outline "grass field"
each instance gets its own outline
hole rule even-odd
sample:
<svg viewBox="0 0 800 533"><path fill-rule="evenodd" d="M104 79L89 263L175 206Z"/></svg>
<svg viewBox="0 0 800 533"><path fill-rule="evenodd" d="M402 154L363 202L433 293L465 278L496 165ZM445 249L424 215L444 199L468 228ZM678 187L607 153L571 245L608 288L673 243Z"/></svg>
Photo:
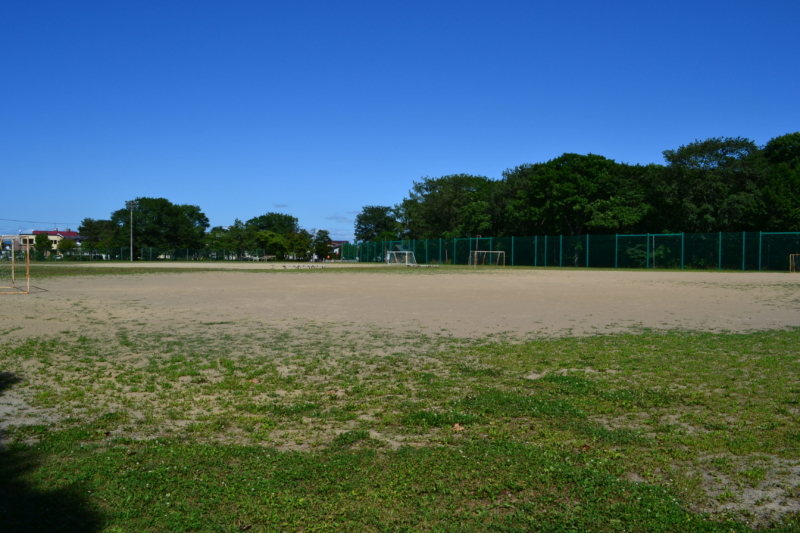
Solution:
<svg viewBox="0 0 800 533"><path fill-rule="evenodd" d="M60 301L56 294L93 279L84 272L50 285L47 292L3 306L0 334L0 395L3 450L0 454L0 529L4 531L560 531L800 531L800 331L790 325L740 333L685 331L639 327L635 333L519 337L500 329L476 336L453 335L447 328L390 328L374 323L289 318L284 321L258 319L264 308L250 309L238 295L219 305L248 312L182 320L176 306L161 312L154 299L142 296L117 308L93 307L89 299ZM357 273L313 274L327 284ZM58 332L34 328L37 322L59 323ZM432 274L402 276L410 285ZM284 284L313 278L281 275ZM171 299L189 298L176 288ZM789 296L777 304L795 305Z"/></svg>

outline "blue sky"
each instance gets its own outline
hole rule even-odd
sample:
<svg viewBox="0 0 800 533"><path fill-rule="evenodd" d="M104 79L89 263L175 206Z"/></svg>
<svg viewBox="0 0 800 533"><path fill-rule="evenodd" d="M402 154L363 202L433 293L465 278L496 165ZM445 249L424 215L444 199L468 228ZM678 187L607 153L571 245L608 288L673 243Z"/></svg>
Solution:
<svg viewBox="0 0 800 533"><path fill-rule="evenodd" d="M365 205L392 205L402 200L416 178L466 172L496 178L508 167L551 159L565 152L594 153L629 163L662 162L661 151L712 136L744 136L763 144L773 137L800 130L800 1L586 2L426 2L102 1L32 1L0 3L0 219L42 221L37 224L0 220L0 232L74 226L85 217L104 218L137 195L199 205L216 226L274 211L294 214L305 228L328 229L335 238L352 238L353 217Z"/></svg>

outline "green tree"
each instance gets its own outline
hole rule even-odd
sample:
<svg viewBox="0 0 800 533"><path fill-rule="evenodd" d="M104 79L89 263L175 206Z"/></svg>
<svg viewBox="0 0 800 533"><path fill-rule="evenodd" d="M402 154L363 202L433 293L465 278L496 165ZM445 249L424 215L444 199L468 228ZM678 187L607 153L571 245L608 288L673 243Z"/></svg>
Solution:
<svg viewBox="0 0 800 533"><path fill-rule="evenodd" d="M261 231L270 231L282 236L286 236L299 230L298 218L287 214L269 212L265 214L248 220L245 224L248 229L254 232Z"/></svg>
<svg viewBox="0 0 800 533"><path fill-rule="evenodd" d="M111 247L113 244L114 238L118 228L111 220L98 220L90 218L84 218L78 230L83 240L82 246L90 250Z"/></svg>
<svg viewBox="0 0 800 533"><path fill-rule="evenodd" d="M420 181L414 183L408 197L396 209L401 220L405 224L404 235L413 238L450 238L491 232L492 228L488 200L492 183L487 177L458 174L434 178L425 177Z"/></svg>
<svg viewBox="0 0 800 533"><path fill-rule="evenodd" d="M46 233L40 233L35 236L34 241L35 250L43 257L47 254L50 254L53 248L51 241Z"/></svg>
<svg viewBox="0 0 800 533"><path fill-rule="evenodd" d="M264 231L259 231L256 235L258 245L265 250L268 255L280 256L281 258L289 250L289 244L286 238L275 232L266 230Z"/></svg>
<svg viewBox="0 0 800 533"><path fill-rule="evenodd" d="M758 146L750 140L741 137L729 138L720 137L697 141L663 153L668 166L661 173L654 175L649 184L650 197L658 215L651 223L652 228L676 232L696 232L739 231L757 229L764 222L765 206L762 191L767 168L762 152Z"/></svg>
<svg viewBox="0 0 800 533"><path fill-rule="evenodd" d="M311 253L312 244L314 237L309 231L301 228L298 231L291 233L286 237L288 245L288 252L292 254L296 260L307 260L312 252Z"/></svg>
<svg viewBox="0 0 800 533"><path fill-rule="evenodd" d="M314 235L311 247L319 260L327 259L332 249L332 245L330 235L327 230L318 230Z"/></svg>
<svg viewBox="0 0 800 533"><path fill-rule="evenodd" d="M769 166L764 193L768 216L763 228L770 231L800 231L800 131L771 139L765 146L763 152Z"/></svg>
<svg viewBox="0 0 800 533"><path fill-rule="evenodd" d="M394 215L392 207L384 206L370 206L363 207L362 211L356 216L355 223L355 239L359 241L388 240L394 240L398 239L401 229L400 225Z"/></svg>
<svg viewBox="0 0 800 533"><path fill-rule="evenodd" d="M521 165L505 172L492 197L492 209L494 224L500 235L565 234L580 235L591 231L595 233L624 232L636 227L648 211L641 177L647 170L643 167L623 165L598 155L565 154L545 163Z"/></svg>
<svg viewBox="0 0 800 533"><path fill-rule="evenodd" d="M208 219L198 206L188 205L177 205L164 198L148 198L137 198L138 206L133 214L134 247L148 247L174 249L179 248L200 248L203 244L205 231L209 226ZM111 220L117 228L116 235L116 243L121 246L127 245L130 232L130 212L126 207L112 213Z"/></svg>
<svg viewBox="0 0 800 533"><path fill-rule="evenodd" d="M57 246L57 250L63 255L67 255L74 251L77 247L76 243L73 239L65 238L58 242Z"/></svg>

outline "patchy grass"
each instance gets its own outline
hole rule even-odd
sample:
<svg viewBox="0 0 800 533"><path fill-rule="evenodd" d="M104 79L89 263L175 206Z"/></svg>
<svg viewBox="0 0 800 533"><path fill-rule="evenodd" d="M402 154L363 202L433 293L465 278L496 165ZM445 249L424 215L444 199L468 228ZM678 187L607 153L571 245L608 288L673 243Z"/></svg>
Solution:
<svg viewBox="0 0 800 533"><path fill-rule="evenodd" d="M745 531L753 527L796 531L800 509L800 378L800 330L738 334L653 333L529 341L470 341L444 336L402 335L375 329L352 330L306 323L295 328L273 329L257 323L219 322L173 332L154 332L132 324L109 338L92 338L67 332L50 339L30 339L0 348L0 393L18 398L19 412L1 420L9 447L0 458L5 495L22 494L0 504L0 521L23 525L27 507L52 501L53 514L34 514L45 525L64 513L62 502L99 531L235 531L250 525L253 531L312 529L572 531Z"/></svg>

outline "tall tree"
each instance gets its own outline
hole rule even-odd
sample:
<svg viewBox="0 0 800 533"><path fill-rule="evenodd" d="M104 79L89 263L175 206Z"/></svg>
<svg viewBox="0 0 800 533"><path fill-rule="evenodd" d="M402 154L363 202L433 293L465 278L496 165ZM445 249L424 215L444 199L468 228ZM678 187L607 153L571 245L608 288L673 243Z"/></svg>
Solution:
<svg viewBox="0 0 800 533"><path fill-rule="evenodd" d="M133 214L134 247L177 248L200 248L203 244L205 231L209 225L208 219L198 206L188 205L177 205L164 198L137 198L138 205ZM120 245L126 245L130 229L130 211L124 208L112 213L111 220L117 227L116 238Z"/></svg>
<svg viewBox="0 0 800 533"><path fill-rule="evenodd" d="M424 177L420 182L414 182L408 198L404 199L397 209L401 219L407 223L406 234L413 238L451 238L491 232L491 220L488 201L492 182L487 177L457 174L436 178Z"/></svg>
<svg viewBox="0 0 800 533"><path fill-rule="evenodd" d="M354 236L357 241L392 240L399 238L400 234L400 226L393 213L393 209L388 206L370 206L363 207L362 211L356 216Z"/></svg>
<svg viewBox="0 0 800 533"><path fill-rule="evenodd" d="M248 220L245 224L247 228L256 231L270 231L283 236L288 235L299 230L299 226L298 219L291 215L273 212L269 212L265 214Z"/></svg>
<svg viewBox="0 0 800 533"><path fill-rule="evenodd" d="M768 217L762 229L773 231L800 231L800 131L771 139L765 146L763 152L769 166L764 193Z"/></svg>
<svg viewBox="0 0 800 533"><path fill-rule="evenodd" d="M43 256L50 253L52 249L52 243L46 233L38 233L34 238L34 245L37 252Z"/></svg>
<svg viewBox="0 0 800 533"><path fill-rule="evenodd" d="M264 231L260 231L256 234L257 244L266 251L267 254L282 257L288 251L288 242L283 236L273 231L266 230Z"/></svg>
<svg viewBox="0 0 800 533"><path fill-rule="evenodd" d="M299 231L289 234L286 238L288 245L288 252L292 254L296 260L307 260L312 252L311 249L314 236L308 231L301 228Z"/></svg>
<svg viewBox="0 0 800 533"><path fill-rule="evenodd" d="M314 254L316 254L317 258L321 260L326 259L331 252L332 246L330 235L327 230L318 230L315 234L312 243L312 249Z"/></svg>
<svg viewBox="0 0 800 533"><path fill-rule="evenodd" d="M495 225L501 234L510 235L561 234L581 235L591 231L596 233L623 232L635 227L650 209L645 202L640 176L647 171L642 167L630 167L598 155L565 154L546 163L522 165L505 172L492 200Z"/></svg>
<svg viewBox="0 0 800 533"><path fill-rule="evenodd" d="M114 237L118 227L110 220L84 218L78 230L82 238L82 247L89 249L107 248L113 246Z"/></svg>
<svg viewBox="0 0 800 533"><path fill-rule="evenodd" d="M754 142L743 137L727 138L720 137L697 141L663 153L668 167L649 184L651 199L661 217L653 222L655 227L673 232L696 232L739 231L757 228L763 219L765 209L762 191L766 170L766 165L762 152Z"/></svg>
<svg viewBox="0 0 800 533"><path fill-rule="evenodd" d="M65 238L59 241L57 245L57 249L62 255L66 255L74 251L78 247L74 239Z"/></svg>

